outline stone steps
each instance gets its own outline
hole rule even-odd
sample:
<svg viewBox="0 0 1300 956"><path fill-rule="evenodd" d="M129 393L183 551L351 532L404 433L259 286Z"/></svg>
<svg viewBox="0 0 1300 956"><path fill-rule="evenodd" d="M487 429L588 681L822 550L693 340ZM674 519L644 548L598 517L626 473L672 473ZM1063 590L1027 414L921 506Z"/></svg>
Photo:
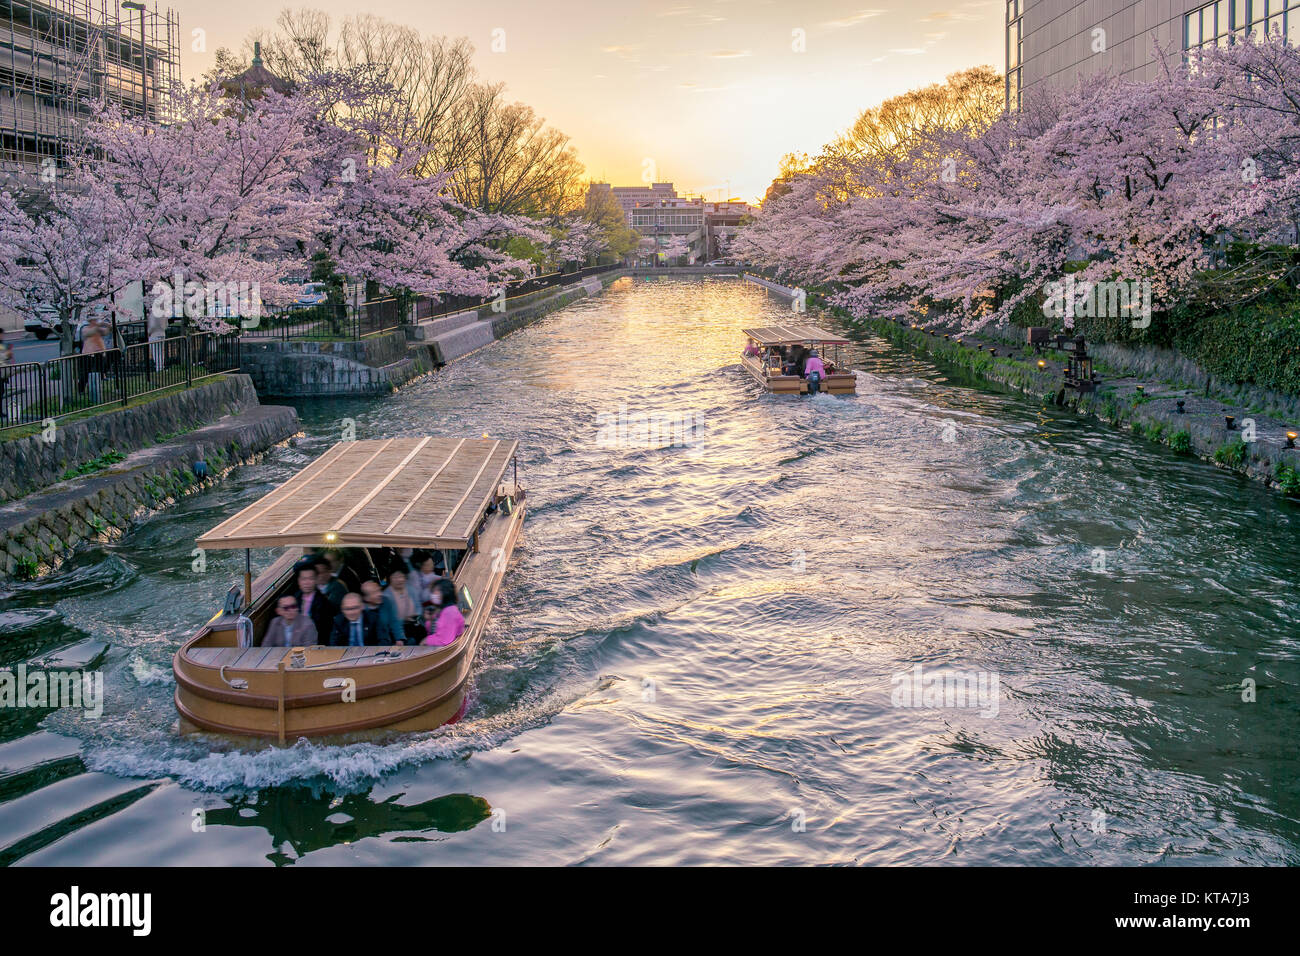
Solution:
<svg viewBox="0 0 1300 956"><path fill-rule="evenodd" d="M493 323L489 321L474 321L473 323L448 331L436 336L427 343L433 348L438 363L445 364L464 356L494 341Z"/></svg>

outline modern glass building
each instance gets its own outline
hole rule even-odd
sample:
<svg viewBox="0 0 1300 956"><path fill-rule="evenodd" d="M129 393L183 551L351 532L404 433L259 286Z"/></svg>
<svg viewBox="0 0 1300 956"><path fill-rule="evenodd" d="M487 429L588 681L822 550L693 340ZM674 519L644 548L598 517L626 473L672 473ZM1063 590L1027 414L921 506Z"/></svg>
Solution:
<svg viewBox="0 0 1300 956"><path fill-rule="evenodd" d="M1159 51L1178 52L1213 43L1226 43L1233 33L1277 31L1295 43L1300 37L1300 0L1118 0L1006 0L1006 102L1009 109L1019 108L1024 91L1043 83L1072 85L1080 76L1107 70L1137 81L1155 78Z"/></svg>

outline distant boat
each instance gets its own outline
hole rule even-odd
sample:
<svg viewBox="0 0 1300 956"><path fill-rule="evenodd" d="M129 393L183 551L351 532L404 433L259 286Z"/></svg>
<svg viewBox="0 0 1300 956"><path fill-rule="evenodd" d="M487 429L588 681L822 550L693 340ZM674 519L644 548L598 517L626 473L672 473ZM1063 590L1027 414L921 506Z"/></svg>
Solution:
<svg viewBox="0 0 1300 956"><path fill-rule="evenodd" d="M282 745L304 737L330 736L380 728L397 731L429 730L461 717L473 659L523 526L525 493L517 481L516 441L424 437L340 442L288 482L197 539L200 549L246 549L256 548L285 547L287 551L253 582L247 569L243 589L232 588L225 610L212 618L174 654L175 698L182 734L200 731L269 739ZM354 565L375 568L373 548L440 551L453 580L466 623L465 632L450 646L261 647L279 597L296 589L294 566L305 554L337 549ZM516 474L507 481L504 472L514 463Z"/></svg>
<svg viewBox="0 0 1300 956"><path fill-rule="evenodd" d="M795 374L782 374L781 357L791 349L801 347L818 350L826 369L826 374L817 384L817 391L835 395L856 393L856 373L839 364L839 346L850 344L850 340L811 325L791 325L749 328L743 330L748 344L742 358L742 364L764 388L779 394L807 394L810 390L808 379ZM825 352L828 346L836 350L833 358Z"/></svg>

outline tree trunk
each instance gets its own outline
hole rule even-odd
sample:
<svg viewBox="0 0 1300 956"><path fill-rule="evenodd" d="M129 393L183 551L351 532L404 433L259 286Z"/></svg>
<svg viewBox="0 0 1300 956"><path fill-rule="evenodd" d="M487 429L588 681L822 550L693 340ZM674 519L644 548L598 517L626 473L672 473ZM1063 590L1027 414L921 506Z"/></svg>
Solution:
<svg viewBox="0 0 1300 956"><path fill-rule="evenodd" d="M76 350L74 337L75 329L75 310L64 307L60 307L58 311L61 330L60 335L60 357L74 354Z"/></svg>

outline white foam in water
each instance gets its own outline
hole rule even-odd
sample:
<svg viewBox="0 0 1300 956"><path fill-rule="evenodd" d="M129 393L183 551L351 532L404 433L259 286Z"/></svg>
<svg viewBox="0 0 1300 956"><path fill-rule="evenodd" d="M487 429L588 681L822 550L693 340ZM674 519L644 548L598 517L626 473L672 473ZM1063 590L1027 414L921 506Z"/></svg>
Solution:
<svg viewBox="0 0 1300 956"><path fill-rule="evenodd" d="M130 671L137 683L146 686L173 683L175 678L169 669L147 663L141 656L137 655L131 659Z"/></svg>
<svg viewBox="0 0 1300 956"><path fill-rule="evenodd" d="M255 751L226 750L201 753L215 739L201 736L184 740L175 739L146 749L131 745L86 743L82 758L88 770L149 779L168 777L193 790L224 791L236 788L256 789L324 778L340 791L366 790L382 777L407 767L460 757L468 753L495 749L524 731L545 723L569 701L553 697L523 710L474 721L473 725L458 724L381 743L363 742L332 746L301 739L290 747L269 746Z"/></svg>

